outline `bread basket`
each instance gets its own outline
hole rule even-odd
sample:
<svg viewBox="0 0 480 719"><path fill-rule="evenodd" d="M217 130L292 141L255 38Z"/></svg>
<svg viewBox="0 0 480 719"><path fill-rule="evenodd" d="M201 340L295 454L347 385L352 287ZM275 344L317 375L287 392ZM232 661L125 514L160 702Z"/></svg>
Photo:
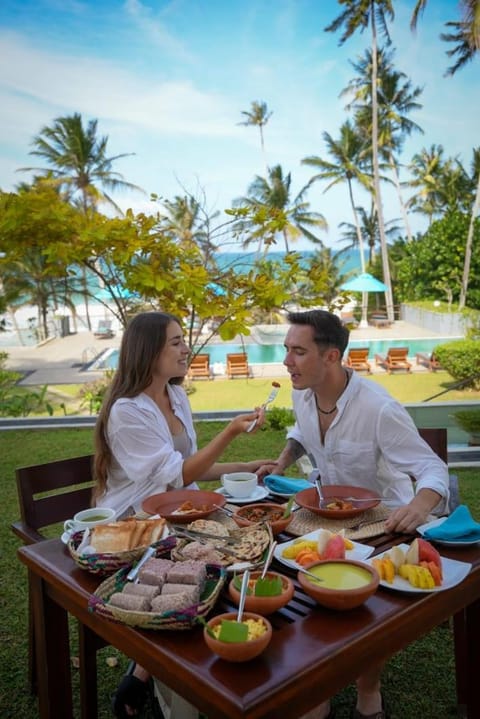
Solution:
<svg viewBox="0 0 480 719"><path fill-rule="evenodd" d="M80 568L96 575L103 576L111 575L119 570L130 566L143 555L147 546L137 547L134 549L126 551L114 553L104 553L82 554L78 553L77 549L80 545L83 535L83 531L74 533L70 538L67 544L70 554L73 559ZM160 540L152 545L159 549L156 551L168 553L175 545L176 541L175 537L168 537L164 540ZM160 553L156 556L164 556Z"/></svg>
<svg viewBox="0 0 480 719"><path fill-rule="evenodd" d="M198 623L200 617L204 617L210 612L218 598L226 578L226 570L218 565L206 565L207 575L205 585L198 603L181 611L173 610L161 614L152 612L129 610L110 605L108 601L112 594L122 591L130 566L125 567L103 581L89 600L89 610L98 614L112 621L143 629L164 630L186 630ZM156 551L154 556L158 558L169 558L171 548L175 543L175 537L170 537L157 543Z"/></svg>

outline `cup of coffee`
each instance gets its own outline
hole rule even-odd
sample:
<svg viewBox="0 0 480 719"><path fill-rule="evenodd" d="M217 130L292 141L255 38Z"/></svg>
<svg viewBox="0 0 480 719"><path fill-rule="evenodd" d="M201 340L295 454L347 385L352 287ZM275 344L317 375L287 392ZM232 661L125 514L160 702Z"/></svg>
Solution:
<svg viewBox="0 0 480 719"><path fill-rule="evenodd" d="M256 473L244 472L235 472L221 475L221 481L226 493L235 498L244 498L252 495L258 483L258 479Z"/></svg>
<svg viewBox="0 0 480 719"><path fill-rule="evenodd" d="M116 514L115 510L110 508L94 507L79 512L74 515L73 519L69 519L64 522L64 531L71 534L75 532L94 527L98 525L114 521Z"/></svg>

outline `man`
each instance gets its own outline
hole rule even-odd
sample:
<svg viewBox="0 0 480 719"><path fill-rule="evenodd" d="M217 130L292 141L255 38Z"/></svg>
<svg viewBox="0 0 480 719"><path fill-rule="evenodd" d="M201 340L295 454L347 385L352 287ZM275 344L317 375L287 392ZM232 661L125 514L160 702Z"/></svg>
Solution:
<svg viewBox="0 0 480 719"><path fill-rule="evenodd" d="M393 509L385 522L387 532L413 532L432 513L447 513L449 499L447 467L422 439L408 413L384 388L342 366L342 357L348 343L349 332L335 315L321 310L312 311L290 313L288 319L291 325L285 339L286 356L284 362L290 375L293 388L292 399L297 423L287 436L287 442L276 463L260 468L260 477L270 473L282 474L293 463L307 452L320 474L323 484L360 486L373 490L385 498L385 504ZM384 719L386 715L380 690L381 665L374 667L357 679L357 704L352 714L353 719ZM326 701L301 719L330 719L335 715ZM412 481L412 476L415 480L415 492Z"/></svg>

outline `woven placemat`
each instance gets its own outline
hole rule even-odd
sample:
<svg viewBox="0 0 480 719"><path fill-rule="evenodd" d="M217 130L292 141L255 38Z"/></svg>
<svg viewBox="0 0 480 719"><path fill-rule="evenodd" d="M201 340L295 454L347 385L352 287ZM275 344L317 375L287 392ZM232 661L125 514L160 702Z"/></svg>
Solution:
<svg viewBox="0 0 480 719"><path fill-rule="evenodd" d="M288 527L288 533L296 536L300 536L318 529L324 528L336 533L345 529L345 534L348 538L357 540L375 536L384 532L384 521L391 512L384 504L380 504L375 507L366 511L360 515L347 519L337 519L339 520L328 519L316 514L305 508L301 508L295 511L294 518ZM349 529L359 524L361 522L365 524L355 531Z"/></svg>

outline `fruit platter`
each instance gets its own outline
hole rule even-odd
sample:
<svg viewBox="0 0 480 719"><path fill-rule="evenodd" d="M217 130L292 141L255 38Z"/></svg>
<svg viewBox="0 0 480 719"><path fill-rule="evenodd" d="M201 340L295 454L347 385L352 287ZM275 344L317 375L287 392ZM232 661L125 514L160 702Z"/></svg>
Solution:
<svg viewBox="0 0 480 719"><path fill-rule="evenodd" d="M371 546L355 542L346 538L341 532L335 533L325 529L320 529L311 532L289 541L277 545L274 551L274 556L278 561L296 570L301 566L306 566L323 559L343 559L364 560L370 556L374 550Z"/></svg>
<svg viewBox="0 0 480 719"><path fill-rule="evenodd" d="M460 583L470 572L472 565L468 563L442 557L436 549L427 541L421 538L416 538L410 545L401 544L368 560L370 564L376 568L380 576L380 585L394 590L410 593L443 591Z"/></svg>

